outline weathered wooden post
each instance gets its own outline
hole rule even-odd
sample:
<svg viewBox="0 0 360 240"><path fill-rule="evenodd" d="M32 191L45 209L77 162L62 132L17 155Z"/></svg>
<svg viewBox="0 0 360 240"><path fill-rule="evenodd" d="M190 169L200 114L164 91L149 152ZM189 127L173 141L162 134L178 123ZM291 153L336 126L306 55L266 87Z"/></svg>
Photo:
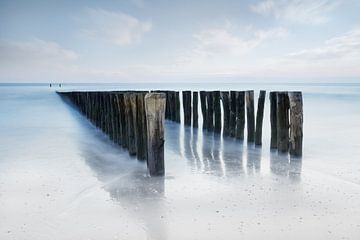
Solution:
<svg viewBox="0 0 360 240"><path fill-rule="evenodd" d="M193 93L193 104L192 108L193 112L193 126L194 128L198 128L198 93L199 92L195 91Z"/></svg>
<svg viewBox="0 0 360 240"><path fill-rule="evenodd" d="M221 121L221 114L220 91L214 91L213 94L214 118L214 130L216 133L220 133L221 131L221 126L222 128Z"/></svg>
<svg viewBox="0 0 360 240"><path fill-rule="evenodd" d="M203 122L203 129L206 129L208 125L207 122L207 109L206 96L206 92L204 91L200 91L200 95L201 107Z"/></svg>
<svg viewBox="0 0 360 240"><path fill-rule="evenodd" d="M230 91L230 116L229 125L230 135L231 137L235 137L236 121L236 104L237 106L236 99L236 92L234 91Z"/></svg>
<svg viewBox="0 0 360 240"><path fill-rule="evenodd" d="M144 100L146 93L138 93L137 96L137 127L138 131L137 146L137 156L139 160L146 160L147 158L147 133L145 105Z"/></svg>
<svg viewBox="0 0 360 240"><path fill-rule="evenodd" d="M135 155L136 153L136 144L135 140L134 123L132 110L131 105L131 100L130 100L132 93L128 92L124 94L124 102L126 119L127 137L127 144L128 150L130 155Z"/></svg>
<svg viewBox="0 0 360 240"><path fill-rule="evenodd" d="M221 94L222 106L223 104L224 117L223 132L223 136L229 136L229 129L230 111L230 103L229 92L227 91L222 91Z"/></svg>
<svg viewBox="0 0 360 240"><path fill-rule="evenodd" d="M147 164L149 172L151 176L163 176L165 172L164 165L164 114L166 102L164 93L149 93L145 95L145 106L147 125L147 146L148 154Z"/></svg>
<svg viewBox="0 0 360 240"><path fill-rule="evenodd" d="M266 92L267 91L261 90L259 94L257 112L256 117L256 121L255 140L255 145L262 145L262 134L263 118L264 108Z"/></svg>
<svg viewBox="0 0 360 240"><path fill-rule="evenodd" d="M253 90L249 90L245 92L246 105L247 121L247 142L254 142L255 130L255 122L254 103L254 92Z"/></svg>
<svg viewBox="0 0 360 240"><path fill-rule="evenodd" d="M169 120L171 119L170 108L170 91L164 91L164 92L166 95L166 106L165 115L165 119L169 119Z"/></svg>
<svg viewBox="0 0 360 240"><path fill-rule="evenodd" d="M235 138L241 140L245 139L244 138L245 119L245 92L243 91L238 91L236 97L236 103L237 101L236 108L236 123Z"/></svg>
<svg viewBox="0 0 360 240"><path fill-rule="evenodd" d="M208 123L207 130L209 131L213 131L214 129L214 111L213 106L214 108L213 101L213 97L212 92L206 92L207 108L207 125Z"/></svg>
<svg viewBox="0 0 360 240"><path fill-rule="evenodd" d="M170 91L169 94L170 94L169 101L166 105L169 105L168 108L169 106L170 118L173 122L174 121L176 120L176 116L175 101L176 101L175 97L175 93L174 91Z"/></svg>
<svg viewBox="0 0 360 240"><path fill-rule="evenodd" d="M290 155L295 157L299 157L302 156L302 152L303 130L303 106L302 93L300 92L289 92L290 112Z"/></svg>
<svg viewBox="0 0 360 240"><path fill-rule="evenodd" d="M122 146L122 135L123 133L121 119L121 113L119 105L119 97L120 93L118 91L115 95L114 93L114 100L113 104L114 106L116 118L116 132L117 130L116 143L121 146Z"/></svg>
<svg viewBox="0 0 360 240"><path fill-rule="evenodd" d="M133 121L131 125L133 129L134 138L134 142L135 148L134 146L135 154L132 155L137 155L138 151L137 150L137 146L139 134L137 126L137 93L133 92L130 95L130 102L132 117L132 121Z"/></svg>
<svg viewBox="0 0 360 240"><path fill-rule="evenodd" d="M184 120L184 124L190 126L191 126L191 91L183 91L182 94L183 98L183 102Z"/></svg>
<svg viewBox="0 0 360 240"><path fill-rule="evenodd" d="M128 148L129 144L128 146L129 140L128 142L129 137L127 121L128 121L128 117L127 115L128 113L125 102L125 98L126 92L122 92L119 96L119 102L118 102L121 114L121 120L122 138L122 145L124 148Z"/></svg>
<svg viewBox="0 0 360 240"><path fill-rule="evenodd" d="M283 152L287 152L289 147L289 101L287 92L278 92L277 95L277 147L278 151Z"/></svg>
<svg viewBox="0 0 360 240"><path fill-rule="evenodd" d="M269 96L270 102L270 118L271 132L270 149L277 149L277 92L272 91Z"/></svg>
<svg viewBox="0 0 360 240"><path fill-rule="evenodd" d="M180 123L180 99L179 92L177 91L173 94L175 94L175 103L174 107L175 111L175 121L179 123Z"/></svg>

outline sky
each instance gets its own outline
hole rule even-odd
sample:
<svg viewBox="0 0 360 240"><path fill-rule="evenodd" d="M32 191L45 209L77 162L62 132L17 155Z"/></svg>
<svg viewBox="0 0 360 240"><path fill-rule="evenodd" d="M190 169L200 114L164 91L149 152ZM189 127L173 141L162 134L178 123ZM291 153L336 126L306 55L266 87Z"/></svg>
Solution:
<svg viewBox="0 0 360 240"><path fill-rule="evenodd" d="M213 81L244 81L331 82L360 81L360 0L177 0L104 0L100 1L10 0L0 0L0 82L109 82Z"/></svg>

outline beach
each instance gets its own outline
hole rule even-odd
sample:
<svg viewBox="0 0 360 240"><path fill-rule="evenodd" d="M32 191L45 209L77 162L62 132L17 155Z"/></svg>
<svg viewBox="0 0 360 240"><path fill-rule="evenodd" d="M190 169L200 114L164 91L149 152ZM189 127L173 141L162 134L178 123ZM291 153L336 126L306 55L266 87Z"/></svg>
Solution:
<svg viewBox="0 0 360 240"><path fill-rule="evenodd" d="M194 239L360 239L360 84L252 84L248 83L224 84L158 84L79 85L63 84L61 89L43 84L32 85L10 84L0 84L0 239ZM266 90L263 136L263 145L256 148L252 145L202 130L201 123L197 130L168 120L165 125L165 177L150 177L147 172L146 164L129 156L127 151L114 144L73 107L61 99L55 90L128 90L169 89L184 90L189 89L195 90L240 90L255 89L255 100L260 89ZM270 151L269 90L302 90L304 100L304 153L302 159L291 159L287 156Z"/></svg>

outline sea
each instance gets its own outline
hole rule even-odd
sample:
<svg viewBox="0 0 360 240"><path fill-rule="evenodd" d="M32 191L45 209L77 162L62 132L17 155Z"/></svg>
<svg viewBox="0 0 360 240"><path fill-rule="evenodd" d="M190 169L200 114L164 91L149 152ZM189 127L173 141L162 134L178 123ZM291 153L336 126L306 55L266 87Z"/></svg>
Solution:
<svg viewBox="0 0 360 240"><path fill-rule="evenodd" d="M187 83L167 83L80 84L37 84L0 84L0 239L35 240L112 239L278 239L360 239L360 83ZM127 151L114 143L67 102L58 95L55 91L88 90L173 90L255 90L255 108L259 90L266 90L266 96L261 147L202 130L202 117L199 105L199 129L183 126L183 113L181 124L169 121L165 122L165 177L149 177L145 163L129 156ZM270 150L270 137L269 94L271 90L303 91L304 120L303 157L297 160Z"/></svg>

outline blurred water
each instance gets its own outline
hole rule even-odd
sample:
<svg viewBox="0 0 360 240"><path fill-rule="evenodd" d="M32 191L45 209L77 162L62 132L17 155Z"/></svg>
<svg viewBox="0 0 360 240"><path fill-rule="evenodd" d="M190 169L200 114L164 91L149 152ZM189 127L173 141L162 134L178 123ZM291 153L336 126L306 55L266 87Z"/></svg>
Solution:
<svg viewBox="0 0 360 240"><path fill-rule="evenodd" d="M360 106L360 84L214 84L206 84L206 89L257 90L302 90L304 94L304 155L301 162L269 151L270 130L268 96L266 100L263 135L263 146L259 148L204 131L190 128L171 122L166 122L165 154L166 174L165 178L149 178L144 164L130 157L127 152L114 144L74 109L63 102L54 90L46 85L0 85L0 239L230 239L289 239L360 239ZM139 89L205 89L203 84L160 84L63 85L61 90L84 89L90 90Z"/></svg>

